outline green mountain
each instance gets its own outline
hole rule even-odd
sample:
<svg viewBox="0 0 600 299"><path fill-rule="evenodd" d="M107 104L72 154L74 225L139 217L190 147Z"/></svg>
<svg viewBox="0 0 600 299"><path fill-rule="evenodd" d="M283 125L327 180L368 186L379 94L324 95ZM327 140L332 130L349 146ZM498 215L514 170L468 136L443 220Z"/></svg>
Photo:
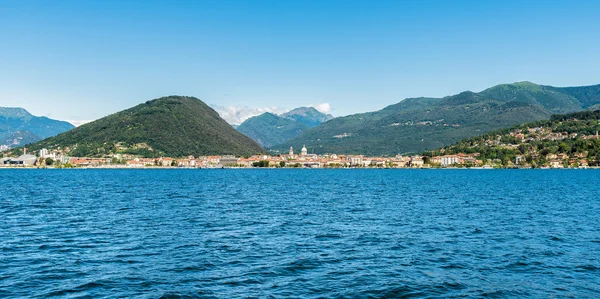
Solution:
<svg viewBox="0 0 600 299"><path fill-rule="evenodd" d="M8 145L12 147L17 147L32 142L38 141L48 137L54 136L74 128L73 125L67 122L50 119L46 117L39 117L31 115L28 111L22 108L18 108L0 107L0 145Z"/></svg>
<svg viewBox="0 0 600 299"><path fill-rule="evenodd" d="M332 115L323 113L319 111L313 107L301 107L292 110L286 113L279 115L284 118L294 120L298 122L303 123L310 127L314 127L320 124L330 120L334 118Z"/></svg>
<svg viewBox="0 0 600 299"><path fill-rule="evenodd" d="M490 131L538 120L549 119L552 114L573 112L593 108L600 103L600 85L581 87L560 88L535 84L528 82L498 85L478 93L468 91L455 95L442 98L415 98L407 99L378 111L335 118L314 128L307 130L296 137L273 147L272 150L285 151L291 146L298 147L305 144L311 153L336 153L378 155L394 155L398 153L419 152L444 147L465 138L479 135Z"/></svg>
<svg viewBox="0 0 600 299"><path fill-rule="evenodd" d="M36 151L42 148L63 150L67 154L71 156L103 156L117 153L136 154L148 157L169 156L174 157L206 155L248 155L263 152L262 148L252 140L238 132L220 117L217 112L198 99L192 97L176 96L170 96L149 101L131 108L83 125L70 131L27 146L31 151Z"/></svg>
<svg viewBox="0 0 600 299"><path fill-rule="evenodd" d="M310 127L304 123L290 119L281 117L271 113L266 113L253 117L245 121L239 126L236 129L243 134L251 138L261 145L267 147L284 142L296 136Z"/></svg>
<svg viewBox="0 0 600 299"><path fill-rule="evenodd" d="M318 125L333 118L331 115L322 113L312 107L300 107L278 116L271 113L265 113L248 119L236 128L240 132L256 141L261 145L267 147L282 143L296 136L302 132L310 128Z"/></svg>
<svg viewBox="0 0 600 299"><path fill-rule="evenodd" d="M586 165L593 166L600 166L600 138L597 134L600 130L600 110L560 115L553 115L550 119L518 125L510 128L492 131L482 135L462 140L453 145L435 151L423 153L427 156L436 156L463 153L467 154L479 153L479 158L485 163L490 163L505 166L510 166L515 164L532 166L536 167L558 165L565 167Z"/></svg>
<svg viewBox="0 0 600 299"><path fill-rule="evenodd" d="M518 82L520 83L498 85L483 91L479 94L487 98L499 100L506 102L511 101L533 105L541 107L552 113L558 114L567 113L584 109L585 105L575 97L565 92L560 92L560 89L554 87L538 85L530 82Z"/></svg>

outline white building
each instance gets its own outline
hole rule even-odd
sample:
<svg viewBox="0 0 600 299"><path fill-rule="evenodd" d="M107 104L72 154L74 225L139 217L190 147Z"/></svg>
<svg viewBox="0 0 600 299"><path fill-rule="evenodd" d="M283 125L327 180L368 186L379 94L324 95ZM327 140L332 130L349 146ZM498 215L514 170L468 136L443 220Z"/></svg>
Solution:
<svg viewBox="0 0 600 299"><path fill-rule="evenodd" d="M307 149L304 144L303 147L301 150L301 156L306 156L307 154Z"/></svg>
<svg viewBox="0 0 600 299"><path fill-rule="evenodd" d="M22 165L35 165L37 161L37 157L33 155L26 154L21 156L17 159L21 162Z"/></svg>
<svg viewBox="0 0 600 299"><path fill-rule="evenodd" d="M33 155L31 155L25 154L15 159L13 158L3 158L2 160L2 164L7 165L35 165L37 161L37 157Z"/></svg>
<svg viewBox="0 0 600 299"><path fill-rule="evenodd" d="M459 163L459 159L458 156L452 155L441 156L441 164L443 167Z"/></svg>
<svg viewBox="0 0 600 299"><path fill-rule="evenodd" d="M350 163L351 167L352 166L362 165L363 161L363 156L349 156L347 159Z"/></svg>
<svg viewBox="0 0 600 299"><path fill-rule="evenodd" d="M45 148L44 148L40 150L39 155L41 158L45 158L49 157L49 151Z"/></svg>

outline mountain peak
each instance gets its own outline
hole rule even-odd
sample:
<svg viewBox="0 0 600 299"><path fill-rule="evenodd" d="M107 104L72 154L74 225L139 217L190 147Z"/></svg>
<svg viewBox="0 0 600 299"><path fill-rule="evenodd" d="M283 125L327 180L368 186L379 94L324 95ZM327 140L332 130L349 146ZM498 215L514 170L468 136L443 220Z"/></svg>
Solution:
<svg viewBox="0 0 600 299"><path fill-rule="evenodd" d="M166 96L147 101L144 103L147 105L154 106L158 105L163 106L174 106L182 104L207 105L199 99L194 97L189 96L169 95L171 96Z"/></svg>
<svg viewBox="0 0 600 299"><path fill-rule="evenodd" d="M318 125L333 118L333 116L319 112L315 107L300 107L279 115L268 112L249 118L236 128L240 132L251 138L260 144L267 147L284 142L296 136L302 132L310 128Z"/></svg>
<svg viewBox="0 0 600 299"><path fill-rule="evenodd" d="M541 85L536 84L529 81L521 81L519 82L510 83L506 84L502 84L496 85L487 89L481 92L483 93L491 91L510 90L525 90L535 92L541 91L544 87Z"/></svg>
<svg viewBox="0 0 600 299"><path fill-rule="evenodd" d="M314 107L299 107L282 114L281 115L282 117L286 117L294 115L300 115L304 116L311 115L324 115L330 117L328 118L332 118L334 117L329 114L327 114L322 112L318 110Z"/></svg>
<svg viewBox="0 0 600 299"><path fill-rule="evenodd" d="M512 83L513 85L522 86L537 86L539 85L529 81L518 81L520 82L516 82Z"/></svg>
<svg viewBox="0 0 600 299"><path fill-rule="evenodd" d="M238 131L254 140L262 146L270 146L284 142L287 140L296 136L303 131L310 128L308 125L290 118L280 116L267 112L260 115L249 118L236 128Z"/></svg>
<svg viewBox="0 0 600 299"><path fill-rule="evenodd" d="M0 145L7 145L10 147L21 146L27 143L38 141L42 139L60 134L73 128L72 124L62 121L55 120L45 117L38 117L31 114L24 108L10 107L0 107L0 121L3 125L0 125Z"/></svg>
<svg viewBox="0 0 600 299"><path fill-rule="evenodd" d="M167 156L177 157L193 155L223 155L227 154L238 155L253 154L263 152L262 148L253 141L235 130L219 116L217 112L197 98L184 96L167 96L148 101L131 108L113 114L76 128L68 132L28 146L34 149L46 148L51 149L59 147L64 149L69 148L69 154L75 156L104 156L119 153L139 155L148 157Z"/></svg>
<svg viewBox="0 0 600 299"><path fill-rule="evenodd" d="M23 108L14 107L0 107L0 116L2 116L6 118L30 118L34 116L25 109Z"/></svg>
<svg viewBox="0 0 600 299"><path fill-rule="evenodd" d="M321 113L316 108L312 107L298 107L286 113L282 114L283 115L295 115L297 114L304 115L308 113Z"/></svg>
<svg viewBox="0 0 600 299"><path fill-rule="evenodd" d="M294 120L305 124L311 127L317 126L318 125L329 120L333 119L333 115L323 113L319 111L313 107L300 107L287 112L280 115L281 117Z"/></svg>
<svg viewBox="0 0 600 299"><path fill-rule="evenodd" d="M157 103L168 103L183 102L193 100L200 101L200 100L194 97L188 96L175 95L171 95L169 96L165 96L151 100L145 102L148 104Z"/></svg>

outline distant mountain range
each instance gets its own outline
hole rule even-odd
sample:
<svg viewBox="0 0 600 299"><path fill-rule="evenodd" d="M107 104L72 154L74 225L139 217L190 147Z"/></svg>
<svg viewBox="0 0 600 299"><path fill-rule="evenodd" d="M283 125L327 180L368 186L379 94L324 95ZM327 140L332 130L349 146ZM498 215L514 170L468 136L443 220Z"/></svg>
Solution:
<svg viewBox="0 0 600 299"><path fill-rule="evenodd" d="M33 142L29 147L33 150L44 147L49 149L66 148L71 156L99 156L115 153L137 154L148 157L223 154L245 155L264 152L259 143L275 152L287 152L290 146L297 148L306 145L310 153L362 154L376 156L382 155L387 156L402 153L416 153L445 147L463 139L483 134L487 132L530 122L549 119L553 115L600 108L600 85L577 87L556 87L540 85L529 82L498 85L477 93L469 91L441 98L409 98L378 111L335 118L310 107L299 108L280 115L265 113L247 120L235 129L224 121L215 110L193 97L170 96L150 101L73 129L71 124L42 117L36 117L21 108L0 108L0 145L7 144L16 147ZM42 141L37 140L50 137Z"/></svg>
<svg viewBox="0 0 600 299"><path fill-rule="evenodd" d="M220 117L218 113L197 98L180 96L169 96L146 102L129 109L119 112L80 126L62 134L28 145L31 150L35 151L45 148L50 150L61 149L71 156L78 156L97 157L119 153L140 155L146 157L170 156L174 157L208 155L249 155L265 152L255 141L238 132L224 120Z"/></svg>
<svg viewBox="0 0 600 299"><path fill-rule="evenodd" d="M540 85L529 82L498 85L478 93L466 91L459 94L442 98L409 98L378 111L339 117L302 132L297 136L270 148L284 152L291 146L298 147L305 144L311 153L336 153L378 155L394 155L398 153L419 152L448 146L462 139L482 134L494 130L534 121L548 119L553 114L569 113L583 110L596 109L600 106L600 85L564 88Z"/></svg>
<svg viewBox="0 0 600 299"><path fill-rule="evenodd" d="M22 108L18 108L0 107L0 145L6 145L10 147L18 147L23 145L41 140L48 137L54 136L72 129L74 126L68 122L55 120L45 117L38 117L31 114L26 110Z"/></svg>
<svg viewBox="0 0 600 299"><path fill-rule="evenodd" d="M309 129L329 120L334 119L332 115L320 112L312 107L301 107L279 115L271 113L265 113L248 119L241 124L236 128L238 131L251 138L263 146L267 147L282 143Z"/></svg>

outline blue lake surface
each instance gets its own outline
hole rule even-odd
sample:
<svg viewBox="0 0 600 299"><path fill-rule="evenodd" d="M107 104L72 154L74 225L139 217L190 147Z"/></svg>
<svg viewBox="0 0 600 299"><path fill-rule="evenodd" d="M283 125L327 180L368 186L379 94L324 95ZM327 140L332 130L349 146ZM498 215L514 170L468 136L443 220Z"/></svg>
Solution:
<svg viewBox="0 0 600 299"><path fill-rule="evenodd" d="M160 298L196 297L235 298L242 297L359 298L437 297L554 298L559 297L600 298L600 170L265 170L4 170L0 171L0 297L121 297Z"/></svg>

